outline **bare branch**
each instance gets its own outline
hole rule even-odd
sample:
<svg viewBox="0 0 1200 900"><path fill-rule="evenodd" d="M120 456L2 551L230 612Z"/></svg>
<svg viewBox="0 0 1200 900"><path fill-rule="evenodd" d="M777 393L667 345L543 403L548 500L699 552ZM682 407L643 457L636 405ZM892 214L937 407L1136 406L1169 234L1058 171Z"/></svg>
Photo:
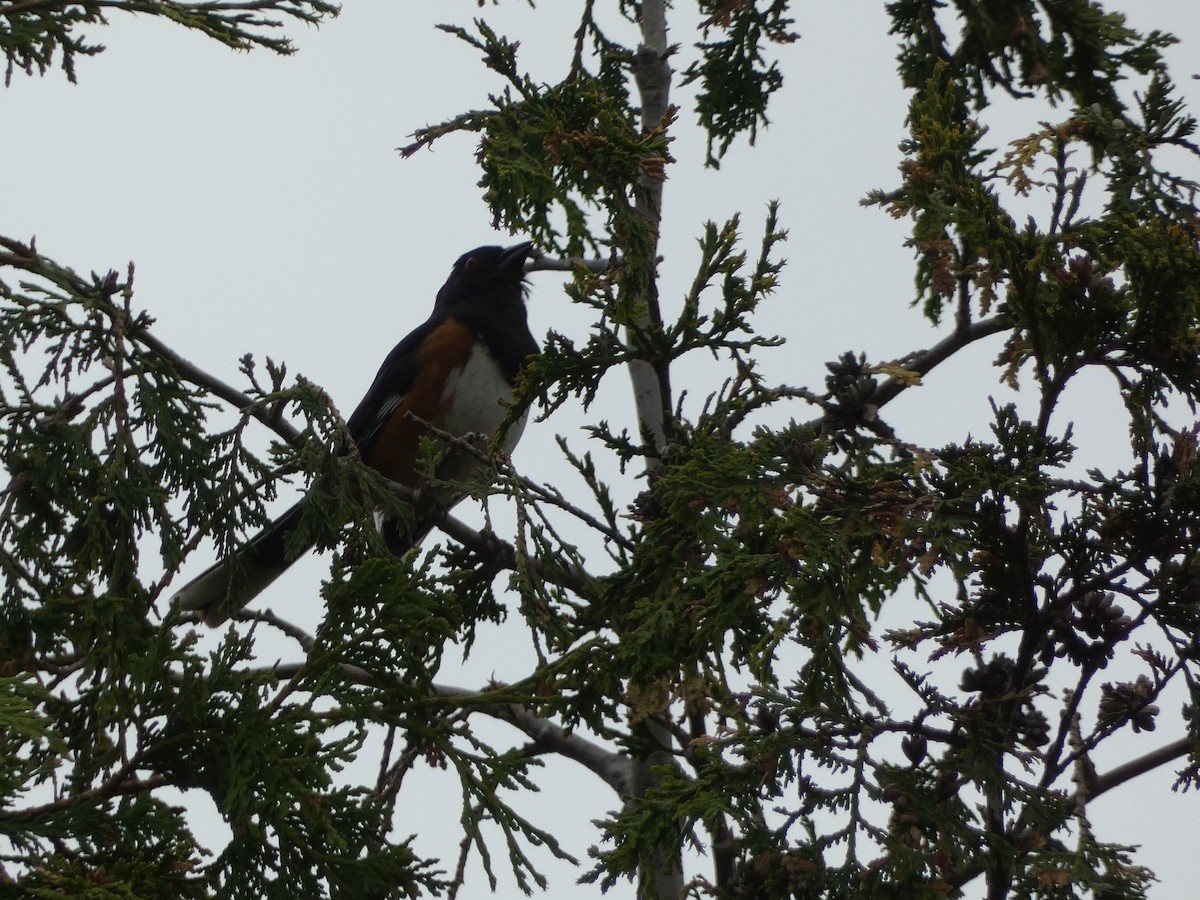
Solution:
<svg viewBox="0 0 1200 900"><path fill-rule="evenodd" d="M633 762L628 756L605 748L532 713L526 708L517 704L508 704L506 709L496 713L497 717L509 722L533 739L533 744L526 748L528 753L551 752L579 763L598 776L620 796L628 796L633 787Z"/></svg>
<svg viewBox="0 0 1200 900"><path fill-rule="evenodd" d="M556 271L571 272L577 269L582 268L594 274L600 274L622 266L624 261L617 257L606 259L587 259L579 257L571 257L556 259L542 256L533 258L526 264L526 271Z"/></svg>
<svg viewBox="0 0 1200 900"><path fill-rule="evenodd" d="M1182 738L1139 757L1128 761L1097 777L1090 789L1090 798L1094 799L1104 793L1136 777L1149 772L1163 765L1185 756L1195 748L1195 741L1189 738Z"/></svg>

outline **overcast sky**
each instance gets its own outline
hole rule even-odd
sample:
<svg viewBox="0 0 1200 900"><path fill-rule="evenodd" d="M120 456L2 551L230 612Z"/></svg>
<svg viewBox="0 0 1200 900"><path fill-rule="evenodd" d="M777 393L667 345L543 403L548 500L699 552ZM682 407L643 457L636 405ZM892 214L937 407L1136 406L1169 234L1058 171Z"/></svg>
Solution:
<svg viewBox="0 0 1200 900"><path fill-rule="evenodd" d="M239 356L271 357L325 387L345 414L351 410L390 347L424 317L454 258L476 245L515 239L491 231L468 136L450 137L406 161L396 153L414 129L487 104L486 94L501 87L474 51L432 26L482 15L521 43L520 60L541 81L564 77L580 1L552 0L533 12L517 1L481 11L474 0L425 3L349 2L341 16L320 29L290 28L300 52L287 60L262 51L241 55L169 24L114 15L111 27L88 33L109 50L78 62L78 86L55 71L44 78L16 77L4 94L0 233L21 239L36 235L40 251L83 272L137 264L135 304L156 316L158 335L194 362L235 383ZM788 337L787 347L761 355L770 380L820 388L826 361L851 348L877 360L893 358L937 340L917 311L911 310L912 264L905 225L857 202L873 187L895 187L906 102L895 73L895 48L882 2L795 3L801 42L782 48L786 82L755 149L739 143L718 172L702 172L704 141L689 121L690 98L677 86L672 100L684 107L665 190L663 291L669 310L690 282L702 223L739 212L753 253L768 200L782 200L782 223L790 232L783 286L761 317L762 328ZM1108 838L1151 843L1140 859L1163 878L1152 897L1180 897L1193 892L1200 864L1192 851L1196 799L1168 793L1171 773L1162 771L1097 802L1092 813ZM907 436L932 447L986 430L989 396L1007 399L989 363L1003 339L997 338L941 368L926 386L888 407L891 421L914 428ZM515 462L549 481L562 474L552 440L560 432L582 449L581 423L601 418L632 426L627 384L615 375L590 416L574 408L527 430ZM1173 31L1184 43L1168 52L1180 88L1200 96L1191 74L1200 70L1200 4L1193 0L1126 0L1108 7L1127 10L1136 27ZM529 313L535 335L552 327L583 342L590 320L568 307L555 274L536 274ZM572 803L553 790L536 802L569 824L601 815L615 799L589 777L556 765ZM1102 396L1077 389L1067 412L1081 446L1108 444L1114 420ZM524 658L481 656L454 676L473 686L490 676L517 677ZM311 560L276 588L312 599L301 620L311 625L320 617L313 588L322 564ZM996 118L986 144L996 147L1058 113L1031 113L1017 105L1014 118ZM717 387L726 373L700 358L682 379L696 400ZM690 43L685 13L677 12L672 40ZM554 896L594 896L594 888L565 889L560 879ZM588 830L565 843L584 856ZM453 855L456 845L429 843L424 850ZM424 809L438 804L435 784ZM1142 751L1162 738L1143 736Z"/></svg>

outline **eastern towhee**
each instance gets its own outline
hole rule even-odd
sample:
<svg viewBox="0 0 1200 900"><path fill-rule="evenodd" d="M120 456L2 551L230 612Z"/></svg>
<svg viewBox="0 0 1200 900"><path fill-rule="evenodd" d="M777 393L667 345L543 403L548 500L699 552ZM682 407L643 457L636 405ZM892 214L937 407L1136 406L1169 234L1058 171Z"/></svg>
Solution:
<svg viewBox="0 0 1200 900"><path fill-rule="evenodd" d="M438 292L431 317L397 344L384 361L369 390L347 421L349 433L364 461L392 481L416 488L420 438L428 435L425 422L453 435L492 434L504 419L515 381L525 361L540 348L528 328L525 304L524 266L533 244L528 242L505 248L485 245L459 257L446 283ZM305 550L285 555L285 538L299 523L305 501L301 500L246 542L233 557L221 560L179 590L173 599L182 609L200 611L209 625L217 625L273 583ZM393 524L385 533L390 549L399 556L420 542L432 527L418 513L416 522L402 531ZM524 415L507 429L503 448L511 451L526 424ZM463 477L470 469L460 454L448 477ZM438 497L443 508L451 505L462 496Z"/></svg>

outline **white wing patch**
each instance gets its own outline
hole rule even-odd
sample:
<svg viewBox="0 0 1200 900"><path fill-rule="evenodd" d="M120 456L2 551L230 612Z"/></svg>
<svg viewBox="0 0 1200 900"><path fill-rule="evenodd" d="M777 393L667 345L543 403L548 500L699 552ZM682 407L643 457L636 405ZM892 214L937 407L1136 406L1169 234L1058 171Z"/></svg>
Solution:
<svg viewBox="0 0 1200 900"><path fill-rule="evenodd" d="M388 396L383 400L378 411L375 416L373 425L370 433L373 434L388 421L394 411L404 399L404 394L396 393Z"/></svg>

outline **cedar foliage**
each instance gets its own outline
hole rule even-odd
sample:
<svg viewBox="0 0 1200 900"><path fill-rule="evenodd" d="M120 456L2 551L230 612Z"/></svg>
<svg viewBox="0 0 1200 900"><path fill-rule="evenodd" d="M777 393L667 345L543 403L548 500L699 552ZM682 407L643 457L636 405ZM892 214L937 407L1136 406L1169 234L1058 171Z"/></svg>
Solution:
<svg viewBox="0 0 1200 900"><path fill-rule="evenodd" d="M477 139L484 200L497 227L532 238L551 255L607 257L611 266L579 266L567 292L596 318L583 345L554 333L521 385L519 403L547 416L564 403L590 404L603 377L641 360L659 392L658 420L630 433L596 420L585 454L560 443L591 497L524 479L502 458L471 488L518 503L519 534L484 535L447 520L451 541L416 560L388 559L371 529L371 504L403 508L408 499L340 450L345 428L320 388L246 357L240 387L221 384L154 338L153 319L134 305L134 271L83 277L20 240L0 238L0 448L7 484L1 499L0 820L8 889L30 896L420 896L458 893L467 857L478 856L493 884L503 865L526 891L545 885L538 853L578 862L583 880L607 886L629 877L646 897L945 897L984 884L987 897L1143 897L1152 877L1133 852L1091 829L1087 803L1153 767L1174 766L1182 790L1200 778L1196 689L1200 588L1196 398L1200 385L1200 229L1194 182L1162 160L1195 167L1194 126L1160 57L1170 35L1137 33L1097 2L889 2L910 109L898 181L865 200L911 225L915 280L895 293L930 321L930 346L892 361L837 355L822 386L766 384L754 356L780 340L755 329L755 309L787 284L779 252L786 216L773 207L755 243L736 219L700 229L700 266L679 308L658 304L656 199L672 166L670 137L691 114L671 107L646 123L647 96L669 78L647 32L664 3L586 4L559 81L546 84L522 70L518 43L483 22L445 27L506 82L489 104L418 132L406 155L465 131ZM323 625L314 636L252 609L211 654L198 652L194 624L167 606L173 573L206 536L226 551L265 519L264 502L295 472L314 486L304 528L334 554ZM753 141L782 85L778 54L802 53L786 2L698 2L702 29L668 57L697 92L694 112L714 167L737 139ZM1000 341L995 373L1035 402L993 406L990 435L937 448L887 422L888 404L971 343ZM538 755L560 753L609 783L621 808L600 824L591 861L575 861L513 799L538 784ZM102 23L100 3L0 3L8 77L95 52L80 29ZM320 2L115 3L104 6L163 16L238 47L290 48L270 30L288 18L318 21L336 10ZM524 621L541 659L522 681L466 692L436 683L441 654L504 615ZM423 762L452 769L461 783L461 855L424 860L393 827L406 775ZM1110 438L1129 443L1127 468L1101 470L1055 410L1070 385L1087 372L1106 372L1126 413ZM1052 103L1056 116L1000 150L983 141L988 107L998 94ZM206 791L231 827L230 844L206 855L166 788ZM726 375L699 410L685 414L669 378L677 359L710 352ZM296 640L300 662L263 666L248 622ZM488 746L476 724L491 717L516 725L531 741L514 749ZM375 783L349 784L339 770L365 752L381 754ZM619 508L605 480L640 479L636 502ZM710 860L685 883L680 859L695 840ZM1101 772L1091 757L1121 739L1124 765ZM1035 214L1017 221L1013 198L1045 198ZM860 661L891 654L893 680ZM277 438L268 457L252 450L259 429ZM213 413L233 409L233 425L213 429ZM644 47L616 39L641 27Z"/></svg>

